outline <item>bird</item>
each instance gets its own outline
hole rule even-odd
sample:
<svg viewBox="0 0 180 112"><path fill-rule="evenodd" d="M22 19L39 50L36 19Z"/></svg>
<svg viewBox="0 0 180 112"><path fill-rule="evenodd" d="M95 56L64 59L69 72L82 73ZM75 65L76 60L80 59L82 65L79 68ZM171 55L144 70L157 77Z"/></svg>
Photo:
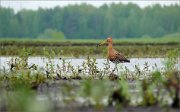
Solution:
<svg viewBox="0 0 180 112"><path fill-rule="evenodd" d="M128 63L131 61L125 57L123 53L119 52L113 48L113 40L111 36L109 37L103 42L97 45L100 46L106 44L108 44L108 50L107 55L109 60L115 64L115 67L112 72L112 74L115 70L115 69L119 70L117 68L117 64L122 63Z"/></svg>

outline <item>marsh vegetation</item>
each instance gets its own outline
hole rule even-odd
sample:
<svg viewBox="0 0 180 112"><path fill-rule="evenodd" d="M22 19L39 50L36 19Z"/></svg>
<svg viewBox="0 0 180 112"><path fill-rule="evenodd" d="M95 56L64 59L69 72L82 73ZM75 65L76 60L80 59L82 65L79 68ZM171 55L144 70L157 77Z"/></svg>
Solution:
<svg viewBox="0 0 180 112"><path fill-rule="evenodd" d="M97 49L97 44L103 40L91 41L93 40L80 40L82 41L75 40L67 41L69 40L55 41L42 41L21 40L1 40L0 43L1 48L0 55L3 56L17 56L20 54L25 52L24 50L28 51L30 57L31 56L46 56L67 57L73 57L80 58L85 56L89 56L93 57L102 58L106 57L107 50L105 46L99 47ZM127 57L132 58L165 58L167 52L177 48L180 48L180 44L179 41L174 42L172 41L167 41L167 42L162 39L162 44L159 40L153 39L150 41L143 41L145 42L140 41L140 40L136 42L131 39L127 40L118 40L117 43L115 39L115 48L119 51L124 53Z"/></svg>
<svg viewBox="0 0 180 112"><path fill-rule="evenodd" d="M164 64L163 69L159 69L156 65L151 71L148 63L144 64L143 68L141 68L136 64L133 71L127 67L120 65L119 68L120 70L114 73L111 73L111 68L109 60L103 62L104 67L100 69L97 65L97 59L94 57L86 57L81 66L74 66L65 59L59 59L63 62L59 64L55 64L52 60L54 56L50 54L45 55L47 60L45 67L43 68L38 67L36 64L28 64L28 58L31 54L28 49L24 49L18 57L14 57L8 61L9 66L9 70L5 69L1 69L0 74L0 86L1 90L0 107L1 111L55 111L59 110L61 111L65 110L72 111L101 111L105 110L114 111L118 110L125 111L131 110L136 111L143 111L148 107L156 111L163 111L168 109L171 111L178 111L179 105L179 82L180 78L179 65L179 49L176 49L168 51L163 62Z"/></svg>

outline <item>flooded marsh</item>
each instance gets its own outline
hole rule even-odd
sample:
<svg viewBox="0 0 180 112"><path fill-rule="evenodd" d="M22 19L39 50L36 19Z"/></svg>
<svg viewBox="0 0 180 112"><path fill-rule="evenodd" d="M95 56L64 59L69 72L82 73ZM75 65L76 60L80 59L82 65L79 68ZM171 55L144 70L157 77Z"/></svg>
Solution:
<svg viewBox="0 0 180 112"><path fill-rule="evenodd" d="M177 111L177 109L173 110L170 106L177 108L179 103L179 77L180 79L179 64L178 50L174 50L167 53L167 58L129 58L132 63L122 63L118 65L118 70L111 72L114 67L114 64L106 59L96 58L88 56L88 57L79 59L63 57L30 57L29 54L25 52L18 57L0 57L1 61L0 72L0 87L2 91L0 93L1 97L0 100L1 104L0 108L2 111L7 110L18 110L21 105L22 107L22 102L27 102L23 107L26 112L31 106L36 107L35 110L40 110L44 108L51 111L56 110L68 110L69 106L75 111L78 111L82 109L89 110L91 106L93 110L108 110L115 111L123 106L127 106L129 108L121 108L122 111L126 111L130 108L134 107L134 111L140 110L147 106L156 106L152 109L163 111L165 106L172 111ZM10 105L15 99L19 99L22 101L15 105ZM41 103L48 104L48 107L44 107ZM18 94L22 94L20 98ZM35 106L40 105L40 108ZM141 106L141 108L137 107Z"/></svg>

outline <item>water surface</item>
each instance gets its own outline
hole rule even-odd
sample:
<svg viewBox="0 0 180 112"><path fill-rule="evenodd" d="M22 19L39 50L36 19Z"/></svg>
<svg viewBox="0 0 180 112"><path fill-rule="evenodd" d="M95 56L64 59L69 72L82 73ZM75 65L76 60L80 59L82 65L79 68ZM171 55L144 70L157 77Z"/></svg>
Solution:
<svg viewBox="0 0 180 112"><path fill-rule="evenodd" d="M165 59L163 58L131 58L130 61L130 63L124 63L118 64L118 68L120 71L126 67L130 70L135 70L135 66L137 66L141 70L145 68L145 66L148 67L149 70L156 70L156 69L160 70L164 69L165 65L165 63L164 65ZM50 60L53 64L53 65L57 65L62 66L63 60L67 63L65 64L70 63L72 66L77 67L79 66L81 69L83 62L87 61L87 59L68 58L60 59L56 57L57 58L50 59L43 57L29 57L28 60L28 64L29 66L33 64L38 65L38 68L45 68L47 62L48 63ZM9 62L12 58L16 58L14 57L0 57L0 69L9 69L8 61ZM103 63L107 63L107 59L98 59L96 60L98 69L102 69L105 68L105 64ZM115 64L111 62L110 61L110 66L112 70L115 66ZM177 64L178 70L179 68L179 64ZM57 66L53 66L55 67Z"/></svg>

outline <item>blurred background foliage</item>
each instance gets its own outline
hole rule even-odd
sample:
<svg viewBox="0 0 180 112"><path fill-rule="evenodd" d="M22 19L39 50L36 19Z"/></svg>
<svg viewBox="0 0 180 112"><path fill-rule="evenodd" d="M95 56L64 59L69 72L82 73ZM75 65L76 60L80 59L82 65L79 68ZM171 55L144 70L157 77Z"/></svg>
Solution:
<svg viewBox="0 0 180 112"><path fill-rule="evenodd" d="M91 38L100 39L105 38L110 35L116 38L129 38L142 37L146 38L153 37L153 38L158 37L162 37L166 35L173 34L180 32L180 9L179 11L180 6L178 4L167 6L162 6L158 4L151 6L146 7L141 9L138 5L132 3L126 4L118 3L120 4L113 4L113 3L109 5L105 4L97 8L93 6L84 3L79 5L69 5L65 7L58 7L46 9L40 8L34 11L32 10L23 9L17 12L10 8L0 7L0 38L44 38L75 39L79 38L84 39Z"/></svg>
<svg viewBox="0 0 180 112"><path fill-rule="evenodd" d="M65 37L63 33L56 30L50 29L46 29L43 33L38 36L39 39L64 39Z"/></svg>

